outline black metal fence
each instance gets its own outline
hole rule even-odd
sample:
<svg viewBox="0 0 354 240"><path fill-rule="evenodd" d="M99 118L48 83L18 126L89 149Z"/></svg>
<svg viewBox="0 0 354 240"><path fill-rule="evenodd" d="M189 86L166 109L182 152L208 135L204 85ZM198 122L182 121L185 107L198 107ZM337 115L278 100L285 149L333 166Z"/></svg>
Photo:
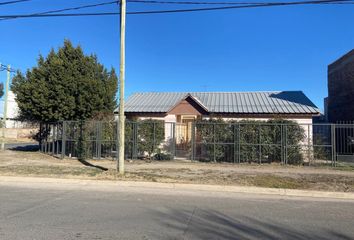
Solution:
<svg viewBox="0 0 354 240"><path fill-rule="evenodd" d="M206 122L197 122L182 124L170 123L159 121L146 120L135 122L127 122L125 136L125 159L153 158L160 160L166 160L176 158L184 158L206 162L255 163L275 163L301 165L328 165L333 166L354 164L354 124L306 124L284 123L250 122L234 122L230 123ZM80 121L65 121L49 124L41 124L39 135L41 139L40 150L62 158L71 157L94 159L117 159L118 150L118 122Z"/></svg>

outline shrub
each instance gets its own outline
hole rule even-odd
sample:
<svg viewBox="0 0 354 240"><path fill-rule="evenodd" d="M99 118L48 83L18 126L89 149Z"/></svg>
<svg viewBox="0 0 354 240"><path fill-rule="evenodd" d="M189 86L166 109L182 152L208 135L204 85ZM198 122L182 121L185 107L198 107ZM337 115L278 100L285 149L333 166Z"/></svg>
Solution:
<svg viewBox="0 0 354 240"><path fill-rule="evenodd" d="M263 161L272 162L280 162L282 158L281 144L288 145L287 150L287 158L289 164L298 164L303 162L303 158L301 152L301 142L305 137L305 132L303 128L296 123L288 120L274 119L266 122L254 121L227 122L221 119L212 119L197 122L197 134L196 138L197 144L197 155L199 155L199 160L206 161L222 161L231 162L239 160L243 162ZM287 141L285 141L285 133Z"/></svg>
<svg viewBox="0 0 354 240"><path fill-rule="evenodd" d="M161 160L159 161L169 160L173 160L173 156L171 154L159 152L160 153L155 154L154 157L155 160Z"/></svg>
<svg viewBox="0 0 354 240"><path fill-rule="evenodd" d="M141 155L145 155L145 153L147 153L149 158L150 158L159 151L159 147L162 142L163 142L165 133L165 128L164 121L158 120L146 119L148 120L141 120L137 121L137 141L138 151Z"/></svg>

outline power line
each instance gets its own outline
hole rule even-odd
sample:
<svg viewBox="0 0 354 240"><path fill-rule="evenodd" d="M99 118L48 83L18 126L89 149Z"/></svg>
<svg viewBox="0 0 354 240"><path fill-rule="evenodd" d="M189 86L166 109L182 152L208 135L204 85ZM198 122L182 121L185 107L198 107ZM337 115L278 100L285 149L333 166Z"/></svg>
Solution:
<svg viewBox="0 0 354 240"><path fill-rule="evenodd" d="M177 13L188 12L209 11L224 10L235 9L250 8L269 7L280 6L303 5L333 4L350 4L354 3L353 0L316 0L314 1L288 2L277 2L253 4L246 5L230 6L217 7L201 8L183 9L161 10L142 11L138 11L126 12L130 15L151 14ZM92 16L109 16L120 15L116 12L89 13L82 13L60 14L51 14L54 12L61 12L66 11L73 10L73 8L65 8L67 9L62 9L50 11L43 13L28 14L18 15L0 15L0 21L9 19L18 18L29 18L52 17L69 17ZM75 7L76 10L80 9L85 8L93 5L85 5L87 6ZM118 1L113 1L115 2L110 2L98 4L92 4L96 5L109 4L115 3Z"/></svg>
<svg viewBox="0 0 354 240"><path fill-rule="evenodd" d="M142 0L127 0L127 2L136 3L158 4L172 4L191 5L226 5L253 4L262 4L271 3L269 2L205 2L187 1L168 1Z"/></svg>
<svg viewBox="0 0 354 240"><path fill-rule="evenodd" d="M2 64L0 64L0 71L8 71L9 70L11 73L15 73L16 71L17 70L12 68L8 69L8 67L9 66Z"/></svg>
<svg viewBox="0 0 354 240"><path fill-rule="evenodd" d="M248 4L246 5L259 4L276 4L280 2L259 1L243 2L203 2L183 1L165 1L145 0L127 0L127 2L136 3L156 4L171 4L190 5L241 5ZM342 0L337 0L338 2L342 2Z"/></svg>
<svg viewBox="0 0 354 240"><path fill-rule="evenodd" d="M183 9L167 10L146 11L136 12L129 12L126 14L151 14L172 13L191 12L204 11L227 10L230 9L252 8L265 7L283 6L300 5L312 5L321 4L334 3L332 4L339 2L343 3L350 2L354 2L351 0L316 0L312 1L290 2L263 3L246 5L216 7L202 8Z"/></svg>
<svg viewBox="0 0 354 240"><path fill-rule="evenodd" d="M55 10L53 10L42 12L30 14L27 15L29 16L41 15L46 14L57 13L62 12L74 10L78 10L87 8L100 7L98 6L110 5L118 3L118 1L109 1L111 2L106 2L95 4L86 5L74 7L67 8ZM12 17L1 17L0 21L12 19L16 18L20 18L16 16ZM28 1L30 0L25 0Z"/></svg>
<svg viewBox="0 0 354 240"><path fill-rule="evenodd" d="M260 1L248 2L210 2L182 1L167 1L149 0L127 0L127 2L136 3L155 4L169 4L188 5L243 5L262 4L276 4L280 2L277 2ZM336 2L339 4L347 3L347 1L338 0L334 2ZM326 3L328 2L324 2L322 3Z"/></svg>
<svg viewBox="0 0 354 240"><path fill-rule="evenodd" d="M14 0L14 1L0 2L0 5L6 5L19 3L24 2L33 1L31 0Z"/></svg>

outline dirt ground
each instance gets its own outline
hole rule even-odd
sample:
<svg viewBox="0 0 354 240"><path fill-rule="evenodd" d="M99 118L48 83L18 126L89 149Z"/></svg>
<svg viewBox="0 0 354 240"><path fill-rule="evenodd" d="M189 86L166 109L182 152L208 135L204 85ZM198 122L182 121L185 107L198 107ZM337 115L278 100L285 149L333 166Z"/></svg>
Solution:
<svg viewBox="0 0 354 240"><path fill-rule="evenodd" d="M67 159L63 160L37 152L4 151L6 152L0 152L0 175L13 176L29 176L70 178L109 180L149 181L156 182L208 184L251 186L279 188L302 189L313 190L347 192L354 192L354 169L338 169L318 167L284 166L276 164L257 165L249 164L225 164L203 163L178 160L172 161L155 161L149 162L141 160L130 161L126 162L126 175L123 177L118 175L115 170L116 166L116 162L112 160L101 160L81 162L75 159Z"/></svg>

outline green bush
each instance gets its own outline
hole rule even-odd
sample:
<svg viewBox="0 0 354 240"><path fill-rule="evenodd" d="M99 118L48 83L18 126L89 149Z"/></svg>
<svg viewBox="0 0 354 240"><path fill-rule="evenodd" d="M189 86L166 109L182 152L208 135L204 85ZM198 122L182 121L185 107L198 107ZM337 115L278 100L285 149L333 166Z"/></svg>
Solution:
<svg viewBox="0 0 354 240"><path fill-rule="evenodd" d="M147 119L148 120L140 120L136 122L137 126L137 143L138 151L140 155L145 155L143 154L147 153L149 158L150 158L155 154L159 152L159 147L160 145L163 141L165 137L165 126L164 121Z"/></svg>
<svg viewBox="0 0 354 240"><path fill-rule="evenodd" d="M304 129L296 123L288 120L276 119L265 122L251 121L227 122L221 119L211 119L197 122L197 137L196 135L197 146L196 153L200 160L204 161L231 162L240 160L242 162L280 162L282 158L282 154L287 156L287 162L290 164L299 164L303 162L300 143L306 137ZM281 145L288 145L286 154L281 151Z"/></svg>
<svg viewBox="0 0 354 240"><path fill-rule="evenodd" d="M173 156L171 154L165 153L160 152L160 153L155 154L154 157L155 160L163 161L166 160L173 160Z"/></svg>

